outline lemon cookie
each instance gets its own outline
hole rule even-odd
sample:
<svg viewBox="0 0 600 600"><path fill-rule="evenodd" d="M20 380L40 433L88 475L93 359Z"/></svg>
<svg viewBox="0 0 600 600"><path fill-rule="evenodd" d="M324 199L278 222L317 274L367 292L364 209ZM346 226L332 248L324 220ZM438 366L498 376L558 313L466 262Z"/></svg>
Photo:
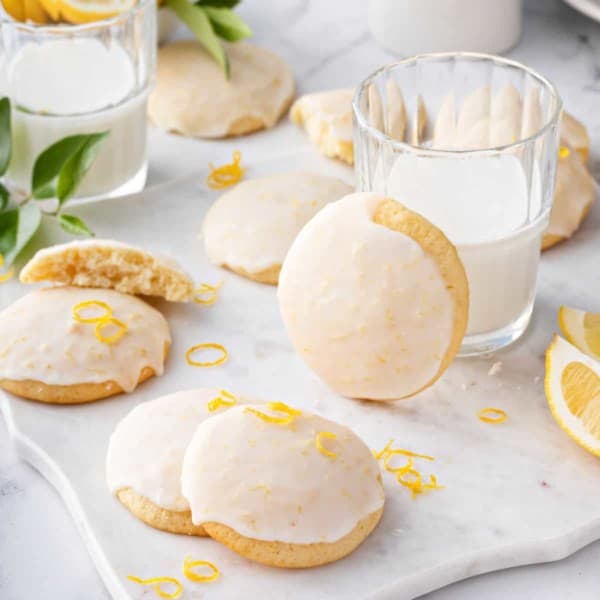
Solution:
<svg viewBox="0 0 600 600"><path fill-rule="evenodd" d="M159 48L155 88L150 96L148 107L150 119L161 129L193 137L216 138L246 134L260 129L273 127L288 107L293 98L295 85L291 70L282 59L272 52L248 43L225 44L230 66L230 79L226 80L220 67L196 41L179 41Z"/></svg>
<svg viewBox="0 0 600 600"><path fill-rule="evenodd" d="M560 149L557 166L554 199L549 224L543 236L541 249L545 250L572 236L577 230L587 215L593 203L595 196L595 184L584 163L580 153L568 146L563 145Z"/></svg>
<svg viewBox="0 0 600 600"><path fill-rule="evenodd" d="M101 288L111 288L123 293L161 296L170 301L188 301L194 296L194 282L173 260L156 256L146 251L114 240L94 239L73 242L57 245L38 251L32 259L25 265L20 274L20 280L24 283L47 281L62 285Z"/></svg>
<svg viewBox="0 0 600 600"><path fill-rule="evenodd" d="M138 384L154 375L161 375L170 343L170 336L167 322L159 312L138 298L111 290L69 287L58 287L35 291L21 298L0 313L0 387L16 395L43 402L61 404L90 402L120 393L133 391Z"/></svg>
<svg viewBox="0 0 600 600"><path fill-rule="evenodd" d="M464 270L455 248L442 232L418 214L407 209L397 202L372 193L356 193L326 207L307 224L293 243L281 271L278 294L281 313L291 341L306 363L337 392L350 397L377 400L393 400L413 395L432 384L444 371L456 355L465 332L468 310L468 285Z"/></svg>
<svg viewBox="0 0 600 600"><path fill-rule="evenodd" d="M182 475L182 490L190 505L193 523L203 526L209 535L245 557L271 566L297 568L316 566L340 559L358 547L376 526L383 512L384 494L378 465L368 447L348 428L314 414L302 413L279 402L235 407L199 425L185 454Z"/></svg>
<svg viewBox="0 0 600 600"><path fill-rule="evenodd" d="M211 416L219 413L237 403L237 398L224 390L212 389L198 389L175 393L138 405L120 421L110 438L107 456L106 473L108 488L136 517L155 528L171 532L192 535L206 535L202 526L192 524L188 501L181 494L181 471L184 453L198 425Z"/></svg>
<svg viewBox="0 0 600 600"><path fill-rule="evenodd" d="M340 180L330 177L300 172L293 172L245 181L220 197L209 210L203 222L202 235L207 256L213 262L256 281L276 285L282 263L293 240L304 225L327 204L340 198L352 191L352 187Z"/></svg>
<svg viewBox="0 0 600 600"><path fill-rule="evenodd" d="M351 165L354 163L353 150L352 107L353 89L340 89L304 95L295 101L290 111L290 116L293 121L305 129L310 139L325 156L341 159Z"/></svg>

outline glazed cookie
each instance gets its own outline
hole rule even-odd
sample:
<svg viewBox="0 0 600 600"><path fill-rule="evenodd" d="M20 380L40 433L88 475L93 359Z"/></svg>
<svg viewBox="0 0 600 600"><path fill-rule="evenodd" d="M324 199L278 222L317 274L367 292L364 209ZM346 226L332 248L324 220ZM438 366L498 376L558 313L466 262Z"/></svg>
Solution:
<svg viewBox="0 0 600 600"><path fill-rule="evenodd" d="M156 79L156 85L149 99L148 111L151 120L161 129L189 136L207 138L219 138L246 134L260 129L273 127L292 101L295 87L292 72L286 63L274 53L254 45L242 42L225 45L230 65L230 78L226 79L221 68L197 41L179 41L159 48Z"/></svg>
<svg viewBox="0 0 600 600"><path fill-rule="evenodd" d="M61 404L91 402L123 392L132 392L139 383L155 375L161 375L170 343L170 336L167 322L159 312L138 298L111 290L69 287L58 287L35 291L21 298L0 313L0 387L16 395L43 402Z"/></svg>
<svg viewBox="0 0 600 600"><path fill-rule="evenodd" d="M236 397L219 389L197 389L172 394L137 406L120 421L110 438L107 456L106 475L109 489L137 518L155 528L175 533L206 536L202 526L192 524L188 501L181 495L181 471L184 453L198 425L211 416L221 412L237 402Z"/></svg>
<svg viewBox="0 0 600 600"><path fill-rule="evenodd" d="M413 395L434 383L450 364L458 351L466 329L468 310L468 285L464 270L455 248L442 232L418 214L407 209L397 202L372 193L356 193L326 207L307 224L293 243L281 271L278 294L281 313L291 341L306 363L337 392L350 397L375 400L395 400Z"/></svg>
<svg viewBox="0 0 600 600"><path fill-rule="evenodd" d="M338 158L352 165L354 161L353 152L352 107L353 89L340 89L304 95L295 101L290 111L290 116L293 121L305 129L310 139L324 155L333 158Z"/></svg>
<svg viewBox="0 0 600 600"><path fill-rule="evenodd" d="M568 146L561 146L557 166L554 199L549 225L544 233L542 241L542 249L545 250L572 236L579 227L587 215L593 203L595 196L595 184L584 163L581 154Z"/></svg>
<svg viewBox="0 0 600 600"><path fill-rule="evenodd" d="M323 206L340 198L352 191L352 187L340 180L330 177L299 172L275 175L243 182L230 191L222 195L210 208L203 222L202 235L207 256L214 263L225 267L241 275L260 282L276 285L282 263L295 237L302 228Z"/></svg>
<svg viewBox="0 0 600 600"><path fill-rule="evenodd" d="M279 403L236 406L199 425L185 454L182 475L182 490L190 505L194 524L202 525L210 536L245 557L275 567L301 568L321 565L340 559L355 550L377 525L383 512L384 494L378 465L368 447L348 428L319 416L298 411Z"/></svg>
<svg viewBox="0 0 600 600"><path fill-rule="evenodd" d="M590 146L590 140L589 135L585 126L573 116L563 110L561 121L561 126L560 131L561 143L574 149L578 152L585 163L589 160Z"/></svg>
<svg viewBox="0 0 600 600"><path fill-rule="evenodd" d="M188 275L171 259L160 258L144 250L113 240L95 239L67 243L53 246L39 251L22 269L19 279L24 283L50 281L56 284L100 288L111 288L123 293L161 296L170 301L187 301L192 298L194 291L194 284Z"/></svg>

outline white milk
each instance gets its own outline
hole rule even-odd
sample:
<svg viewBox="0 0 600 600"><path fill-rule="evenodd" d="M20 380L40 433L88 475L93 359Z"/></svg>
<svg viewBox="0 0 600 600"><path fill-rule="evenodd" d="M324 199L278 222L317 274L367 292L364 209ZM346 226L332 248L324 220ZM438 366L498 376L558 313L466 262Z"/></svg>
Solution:
<svg viewBox="0 0 600 600"><path fill-rule="evenodd" d="M467 273L470 291L470 305L467 335L477 335L498 330L511 324L531 310L534 297L542 233L548 221L548 215L540 217L541 203L538 176L534 177L531 195L521 162L514 156L507 156L457 159L401 155L395 161L383 185L376 186L377 190L394 198L427 218L441 229L456 246Z"/></svg>
<svg viewBox="0 0 600 600"><path fill-rule="evenodd" d="M78 197L93 196L114 192L133 180L140 188L145 178L146 152L146 93L132 97L135 86L135 70L130 58L122 46L114 41L107 46L95 39L84 38L80 39L60 39L24 45L10 61L2 63L1 92L12 100L13 156L7 176L17 188L29 191L32 167L36 157L51 144L64 137L75 134L99 132L109 130L110 134L104 141L94 164L84 179L77 193Z"/></svg>

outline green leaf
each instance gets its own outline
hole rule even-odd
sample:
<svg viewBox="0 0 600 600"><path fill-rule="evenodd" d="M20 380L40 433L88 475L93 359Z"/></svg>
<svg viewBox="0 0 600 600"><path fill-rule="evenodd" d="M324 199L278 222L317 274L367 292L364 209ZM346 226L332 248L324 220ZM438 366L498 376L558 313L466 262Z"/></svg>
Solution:
<svg viewBox="0 0 600 600"><path fill-rule="evenodd" d="M192 4L187 0L166 0L166 5L172 9L181 21L185 23L203 46L221 67L225 74L226 78L229 78L229 62L226 54L219 40L203 7Z"/></svg>
<svg viewBox="0 0 600 600"><path fill-rule="evenodd" d="M41 212L38 206L32 203L28 203L18 208L13 209L0 214L0 253L3 257L6 265L10 265L31 239L38 229L41 221Z"/></svg>
<svg viewBox="0 0 600 600"><path fill-rule="evenodd" d="M231 9L238 5L241 0L198 0L194 3L199 6L210 7L228 8Z"/></svg>
<svg viewBox="0 0 600 600"><path fill-rule="evenodd" d="M4 175L9 165L12 149L11 118L11 113L10 100L6 97L0 98L0 175Z"/></svg>
<svg viewBox="0 0 600 600"><path fill-rule="evenodd" d="M1 183L0 184L0 212L4 211L6 208L9 202L9 198L10 196L9 192L5 186Z"/></svg>
<svg viewBox="0 0 600 600"><path fill-rule="evenodd" d="M97 154L100 142L107 136L108 132L74 135L62 139L45 149L37 158L33 167L31 187L33 197L37 199L43 199L58 197L61 204L74 194L83 177L93 162Z"/></svg>
<svg viewBox="0 0 600 600"><path fill-rule="evenodd" d="M63 230L71 234L86 236L95 236L94 232L78 217L74 215L64 214L59 214L59 223Z"/></svg>
<svg viewBox="0 0 600 600"><path fill-rule="evenodd" d="M0 213L0 255L5 256L13 249L16 243L18 224L18 210L14 209L6 212Z"/></svg>
<svg viewBox="0 0 600 600"><path fill-rule="evenodd" d="M245 22L232 11L228 8L217 8L208 6L203 9L208 16L212 25L214 32L220 37L230 42L236 42L252 36L252 32Z"/></svg>
<svg viewBox="0 0 600 600"><path fill-rule="evenodd" d="M77 152L74 153L65 163L58 176L57 189L57 196L61 205L67 200L74 195L82 180L87 172L94 162L99 151L101 142L110 134L106 131L101 133L89 134Z"/></svg>

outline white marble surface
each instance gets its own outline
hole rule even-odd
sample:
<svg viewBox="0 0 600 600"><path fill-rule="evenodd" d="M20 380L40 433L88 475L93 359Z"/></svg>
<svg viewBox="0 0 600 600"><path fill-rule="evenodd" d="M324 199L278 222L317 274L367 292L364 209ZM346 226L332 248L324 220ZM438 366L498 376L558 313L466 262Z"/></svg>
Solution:
<svg viewBox="0 0 600 600"><path fill-rule="evenodd" d="M94 600L108 597L92 567L80 539L61 502L51 488L28 467L18 462L10 450L4 430L0 428L0 598L10 600L39 597ZM274 9L271 2L254 0L241 8L256 32L256 41L281 53L294 67L301 92L356 83L358 79L392 57L374 44L366 30L366 2L358 0L330 0L326 2L280 1ZM600 90L600 26L582 17L558 1L538 0L526 3L524 38L511 55L542 71L557 83L568 109L587 123L594 141L600 138L600 113L596 109ZM471 579L431 594L432 599L500 598L558 598L597 599L600 586L600 547L597 542L566 560L557 563L511 570ZM202 143L152 132L150 184L169 180L227 155L232 147L237 147L256 160L280 148L306 147L305 137L285 122L273 131L234 142ZM560 253L568 250L556 249L546 261L561 261ZM571 252L585 254L585 245L572 245ZM598 206L592 215L597 224ZM599 154L596 143L592 155ZM588 225L590 235L595 227Z"/></svg>

